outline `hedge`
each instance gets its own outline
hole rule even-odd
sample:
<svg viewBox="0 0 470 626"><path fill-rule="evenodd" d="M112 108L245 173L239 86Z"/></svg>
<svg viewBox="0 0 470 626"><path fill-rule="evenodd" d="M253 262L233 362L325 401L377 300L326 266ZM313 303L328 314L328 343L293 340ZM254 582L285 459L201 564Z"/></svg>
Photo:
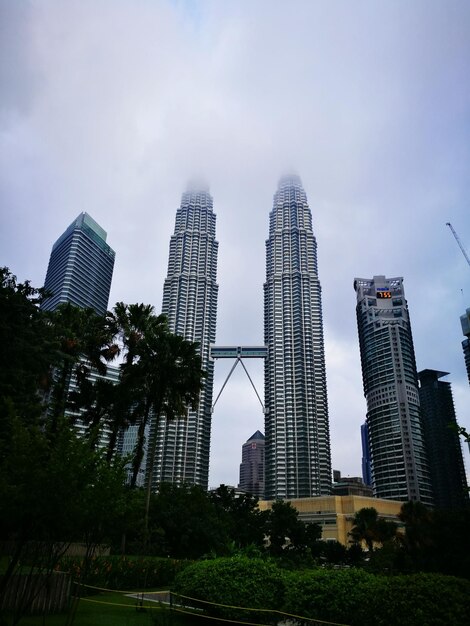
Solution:
<svg viewBox="0 0 470 626"><path fill-rule="evenodd" d="M63 571L70 572L75 580L80 579L82 583L94 586L117 590L148 589L171 585L177 573L183 570L191 562L158 557L103 556L105 557L92 557L87 565L82 557L62 557L56 569Z"/></svg>
<svg viewBox="0 0 470 626"><path fill-rule="evenodd" d="M317 569L305 571L282 571L274 562L243 557L234 557L194 563L177 575L173 589L182 595L208 602L230 605L226 608L203 605L209 614L225 618L251 622L272 621L273 615L269 613L253 613L229 607L242 607L280 610L288 614L354 626L450 626L467 626L470 622L470 581L440 574L424 574L385 576L372 574L360 569Z"/></svg>
<svg viewBox="0 0 470 626"><path fill-rule="evenodd" d="M173 589L177 593L193 598L234 607L244 607L270 609L280 609L283 601L284 583L283 572L274 563L261 559L239 556L230 558L225 558L196 562L177 575ZM270 621L270 614L244 612L231 608L224 608L209 606L205 608L209 614L229 619L248 621Z"/></svg>
<svg viewBox="0 0 470 626"><path fill-rule="evenodd" d="M348 624L352 626L449 626L467 626L470 622L470 582L463 579L437 574L423 574L388 576L370 574L360 570L316 570L303 573L289 572L285 595L284 611L307 617Z"/></svg>

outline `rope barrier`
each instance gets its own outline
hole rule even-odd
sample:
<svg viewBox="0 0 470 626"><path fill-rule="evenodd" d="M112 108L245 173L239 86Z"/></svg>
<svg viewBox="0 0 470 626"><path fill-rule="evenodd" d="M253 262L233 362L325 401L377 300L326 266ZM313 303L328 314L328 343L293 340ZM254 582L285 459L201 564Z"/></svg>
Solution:
<svg viewBox="0 0 470 626"><path fill-rule="evenodd" d="M314 621L322 624L326 624L332 626L347 626L349 625L310 618L288 613L274 609L252 608L221 604L190 597L171 592L171 595L181 598L204 604L207 604L224 608L234 609L248 611L262 612L275 613L280 615L305 621L306 620Z"/></svg>
<svg viewBox="0 0 470 626"><path fill-rule="evenodd" d="M83 597L78 599L81 601L88 602L110 606L115 606L122 607L130 609L135 609L135 603L129 603L127 604L97 600ZM162 607L158 606L148 605L144 605L146 606L142 608L153 610L162 610Z"/></svg>
<svg viewBox="0 0 470 626"><path fill-rule="evenodd" d="M80 586L103 592L122 594L140 602L155 603L155 600L145 599L144 596L162 594L166 594L171 599L175 598L206 605L235 610L251 612L276 614L287 618L291 618L306 623L330 626L349 626L346 624L333 622L292 614L275 609L244 607L212 602L175 593L168 590L158 591L129 591L117 590L84 584ZM236 624L242 624L246 626L264 626L258 623L236 620L197 613L187 609L183 606L171 603L170 610L177 612L195 616L206 619ZM98 604L128 608L135 608L135 603L130 603L126 604L113 602L108 602L84 597L80 597L79 600ZM162 610L162 606L155 606L151 604L146 604L142 608L153 610ZM188 607L193 609L196 607Z"/></svg>
<svg viewBox="0 0 470 626"><path fill-rule="evenodd" d="M90 585L73 581L77 585L83 587L97 590L102 591L114 593L129 594L139 594L144 593L148 595L161 593L165 593L170 594L169 590L154 591L150 591L122 590L118 590L100 587Z"/></svg>

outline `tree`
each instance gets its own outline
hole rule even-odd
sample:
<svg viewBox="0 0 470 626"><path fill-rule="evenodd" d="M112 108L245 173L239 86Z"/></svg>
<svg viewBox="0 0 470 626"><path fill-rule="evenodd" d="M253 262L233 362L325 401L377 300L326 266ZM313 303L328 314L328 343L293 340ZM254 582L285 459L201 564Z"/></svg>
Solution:
<svg viewBox="0 0 470 626"><path fill-rule="evenodd" d="M248 493L241 493L237 494L235 490L225 485L220 485L217 489L208 495L225 527L227 536L236 549L246 548L251 545L263 547L266 530L266 525L269 515L269 511L260 511L258 507L258 498Z"/></svg>
<svg viewBox="0 0 470 626"><path fill-rule="evenodd" d="M46 317L53 328L54 334L59 344L58 362L53 375L54 381L51 397L50 418L50 431L54 433L59 417L64 415L67 404L70 382L74 374L79 389L86 385L92 368L103 376L106 372L106 364L117 356L119 349L114 340L114 328L108 322L106 316L97 315L93 309L83 309L75 306L70 303L63 303L53 312L46 312ZM77 406L79 395L75 397L75 409Z"/></svg>
<svg viewBox="0 0 470 626"><path fill-rule="evenodd" d="M44 290L33 288L29 282L18 283L16 277L5 267L0 270L0 419L12 410L22 419L30 423L39 418L43 410L41 392L46 392L49 386L51 366L57 358L57 345L51 328L38 308L45 295ZM2 419L0 429L0 440L6 423Z"/></svg>
<svg viewBox="0 0 470 626"><path fill-rule="evenodd" d="M290 503L280 500L273 503L267 523L266 530L269 540L269 544L268 551L274 556L281 556L286 548L290 549L298 547L303 545L305 533L305 526L298 516L298 512Z"/></svg>
<svg viewBox="0 0 470 626"><path fill-rule="evenodd" d="M135 304L128 305L120 302L115 305L111 318L117 336L123 347L124 360L121 366L120 387L120 397L116 406L115 421L119 426L124 426L126 421L138 425L137 439L132 464L131 487L135 487L144 455L145 437L145 432L150 416L152 404L148 391L146 366L145 361L141 362L142 354L148 354L145 345L151 336L159 335L167 330L166 318L162 315L158 316L154 315L154 309L151 305Z"/></svg>
<svg viewBox="0 0 470 626"><path fill-rule="evenodd" d="M189 409L196 410L204 376L202 369L198 345L170 332L165 315L154 316L153 307L142 305L127 305L119 302L114 309L113 318L117 334L120 338L124 348L124 361L121 367L121 377L124 401L120 404L131 413L131 423L138 424L137 442L133 462L131 485L135 486L138 473L142 463L146 428L151 418L153 422L147 448L147 470L145 527L148 528L148 518L152 486L158 424L160 419L169 420L186 417ZM118 413L123 414L122 406Z"/></svg>
<svg viewBox="0 0 470 626"><path fill-rule="evenodd" d="M93 451L85 440L78 438L66 419L59 419L53 439L38 425L26 424L15 415L9 415L11 436L5 454L0 459L0 532L2 537L13 545L13 550L8 560L6 572L0 582L0 596L17 570L20 562L31 567L30 574L40 571L46 574L45 583L52 572L59 559L71 541L85 541L90 550L94 544L105 541L118 522L124 498L123 473L122 463L107 464L100 453Z"/></svg>
<svg viewBox="0 0 470 626"><path fill-rule="evenodd" d="M197 559L210 553L218 554L222 552L228 541L224 520L220 518L216 508L205 490L197 485L161 483L156 494L152 494L150 504L148 533L149 537L147 544L149 548L164 556L179 558Z"/></svg>
<svg viewBox="0 0 470 626"><path fill-rule="evenodd" d="M370 553L373 551L374 543L382 543L394 537L396 533L396 525L392 522L379 518L377 510L372 507L367 507L356 512L353 521L353 525L352 529L349 533L354 543L358 543L365 542Z"/></svg>
<svg viewBox="0 0 470 626"><path fill-rule="evenodd" d="M432 537L433 532L432 527L433 522L432 513L425 505L418 501L408 501L402 505L400 512L398 516L405 526L405 533L402 539L404 546L410 554L415 554L422 549L431 546L433 542Z"/></svg>
<svg viewBox="0 0 470 626"><path fill-rule="evenodd" d="M162 325L158 327L158 332L152 332L141 347L139 354L139 360L136 366L137 374L141 376L145 402L145 412L144 419L148 419L151 410L153 414L153 426L148 446L146 481L147 496L146 507L146 520L148 520L149 503L152 486L157 439L158 423L161 418L168 420L186 417L189 409L196 410L198 403L204 375L201 366L201 358L198 352L197 344L187 341L181 336L170 333L167 327Z"/></svg>

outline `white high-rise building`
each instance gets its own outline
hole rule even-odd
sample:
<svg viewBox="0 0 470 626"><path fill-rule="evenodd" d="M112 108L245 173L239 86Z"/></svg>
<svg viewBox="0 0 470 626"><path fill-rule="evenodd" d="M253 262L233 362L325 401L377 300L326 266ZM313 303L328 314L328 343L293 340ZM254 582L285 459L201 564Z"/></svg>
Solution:
<svg viewBox="0 0 470 626"><path fill-rule="evenodd" d="M182 196L181 205L176 214L175 229L170 241L168 272L164 284L162 313L167 316L170 330L188 340L199 343L203 369L206 375L197 410L189 412L187 418L168 422L164 419L159 420L153 478L154 485L165 482L198 484L207 489L208 483L214 362L210 359L210 344L215 342L218 287L216 282L218 243L215 239L216 216L213 211L213 199L206 188L189 188Z"/></svg>
<svg viewBox="0 0 470 626"><path fill-rule="evenodd" d="M270 216L269 238L266 243L267 274L264 289L265 322L265 343L268 348L265 370L265 403L266 407L265 426L265 464L266 478L265 495L266 499L299 498L331 494L331 462L321 299L321 286L318 278L316 241L312 227L312 217L299 176L286 176L280 180Z"/></svg>
<svg viewBox="0 0 470 626"><path fill-rule="evenodd" d="M375 276L371 279L356 278L353 283L357 296L357 318L364 390L367 403L367 426L372 484L376 497L401 501L418 500L426 504L432 504L432 489L426 453L420 410L418 380L408 307L406 302L402 278L387 278L383 276Z"/></svg>

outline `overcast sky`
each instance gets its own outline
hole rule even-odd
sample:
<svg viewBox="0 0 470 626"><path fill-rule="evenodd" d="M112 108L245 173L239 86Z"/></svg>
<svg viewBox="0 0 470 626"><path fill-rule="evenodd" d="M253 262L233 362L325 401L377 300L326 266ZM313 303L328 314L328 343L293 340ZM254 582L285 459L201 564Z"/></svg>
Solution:
<svg viewBox="0 0 470 626"><path fill-rule="evenodd" d="M360 425L366 419L355 314L354 277L403 276L410 311L418 369L431 368L450 372L458 421L470 428L470 393L461 346L460 316L470 304L470 268L445 222L451 221L470 255L470 2L466 0L315 1L209 0L0 0L0 192L1 198L0 263L36 286L43 285L52 244L80 212L86 211L106 230L116 258L110 301L151 303L160 313L169 242L181 194L191 178L208 180L217 218L219 302L217 344L263 344L263 289L268 218L279 177L295 170L301 177L312 211L322 289L333 467L350 476L361 473ZM240 366L219 400L213 419L210 485L237 484L242 443L258 429L264 431L262 409ZM217 361L214 394L218 392L232 363ZM248 362L249 370L263 395L262 363Z"/></svg>

